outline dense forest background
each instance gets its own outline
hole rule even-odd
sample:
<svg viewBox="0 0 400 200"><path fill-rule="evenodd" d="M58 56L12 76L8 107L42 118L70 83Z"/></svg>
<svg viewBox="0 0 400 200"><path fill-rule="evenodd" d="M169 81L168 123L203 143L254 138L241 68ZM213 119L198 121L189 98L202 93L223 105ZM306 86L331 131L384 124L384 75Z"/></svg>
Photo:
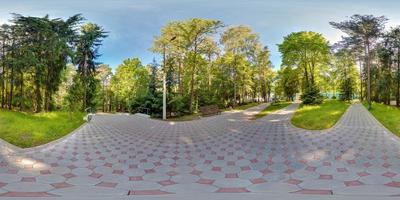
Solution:
<svg viewBox="0 0 400 200"><path fill-rule="evenodd" d="M394 100L399 107L400 100L400 27L385 28L386 18L369 15L354 15L344 22L331 22L332 27L344 31L343 41L331 45L322 34L309 31L296 32L285 36L283 42L278 45L282 58L282 66L273 66L270 60L270 53L267 46L261 43L259 36L250 27L242 25L231 26L216 20L196 18L168 23L161 30L149 50L160 56L161 60L145 65L137 57L127 58L114 70L108 65L97 62L102 41L107 38L108 33L101 26L91 23L86 23L82 15L75 15L67 19L45 17L33 17L14 14L10 22L0 26L0 90L1 108L29 112L37 112L57 110L82 111L90 107L105 112L135 112L140 108L148 108L152 116L159 117L162 112L162 84L165 76L167 87L167 110L170 115L182 115L196 112L201 105L217 105L221 108L232 107L250 102L264 102L282 100L295 100L297 93L305 104L320 104L326 96L348 100L355 98L365 99L389 104Z"/></svg>

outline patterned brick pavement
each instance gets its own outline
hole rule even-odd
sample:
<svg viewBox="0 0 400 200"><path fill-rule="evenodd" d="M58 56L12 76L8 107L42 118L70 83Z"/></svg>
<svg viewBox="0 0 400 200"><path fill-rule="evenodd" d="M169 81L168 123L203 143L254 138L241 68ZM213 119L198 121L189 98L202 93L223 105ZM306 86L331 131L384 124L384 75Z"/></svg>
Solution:
<svg viewBox="0 0 400 200"><path fill-rule="evenodd" d="M353 105L333 128L325 131L308 131L293 127L290 123L290 118L298 105L294 104L259 120L250 120L251 115L264 108L266 104L240 112L226 112L221 115L190 122L166 122L129 115L97 115L91 123L84 126L63 140L40 148L22 151L8 145L0 145L0 196L24 196L33 197L56 196L83 196L148 195L212 193L258 193L263 192L332 195L400 195L400 141L383 127L359 104Z"/></svg>

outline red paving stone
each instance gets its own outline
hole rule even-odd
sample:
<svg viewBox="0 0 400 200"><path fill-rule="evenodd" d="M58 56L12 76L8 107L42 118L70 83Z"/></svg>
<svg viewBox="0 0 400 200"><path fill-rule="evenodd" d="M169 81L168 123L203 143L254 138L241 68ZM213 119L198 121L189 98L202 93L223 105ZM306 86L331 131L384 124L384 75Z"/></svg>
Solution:
<svg viewBox="0 0 400 200"><path fill-rule="evenodd" d="M65 182L60 182L62 183L55 183L51 184L54 188L58 189L70 187L74 186Z"/></svg>
<svg viewBox="0 0 400 200"><path fill-rule="evenodd" d="M287 183L297 185L303 182L303 181L296 179L291 179L287 181Z"/></svg>
<svg viewBox="0 0 400 200"><path fill-rule="evenodd" d="M211 185L216 181L212 179L199 179L196 183L202 184Z"/></svg>
<svg viewBox="0 0 400 200"><path fill-rule="evenodd" d="M115 188L118 184L119 183L107 182L103 182L96 184L96 186L101 187Z"/></svg>
<svg viewBox="0 0 400 200"><path fill-rule="evenodd" d="M159 190L130 190L128 194L129 195L162 195L173 194L171 193Z"/></svg>
<svg viewBox="0 0 400 200"><path fill-rule="evenodd" d="M215 192L220 193L245 193L250 192L245 188L220 188Z"/></svg>
<svg viewBox="0 0 400 200"><path fill-rule="evenodd" d="M225 178L238 178L238 174L234 173L229 173L225 175Z"/></svg>
<svg viewBox="0 0 400 200"><path fill-rule="evenodd" d="M366 172L361 172L357 173L360 177L369 176L370 174Z"/></svg>
<svg viewBox="0 0 400 200"><path fill-rule="evenodd" d="M129 177L129 181L143 181L143 177L141 176L132 176L134 177Z"/></svg>
<svg viewBox="0 0 400 200"><path fill-rule="evenodd" d="M252 179L249 181L253 184L259 184L267 182L265 179L261 178L256 178L258 179Z"/></svg>
<svg viewBox="0 0 400 200"><path fill-rule="evenodd" d="M176 184L176 182L169 180L166 180L158 182L160 185L165 186L172 185Z"/></svg>
<svg viewBox="0 0 400 200"><path fill-rule="evenodd" d="M347 172L349 171L345 168L337 168L337 172Z"/></svg>
<svg viewBox="0 0 400 200"><path fill-rule="evenodd" d="M353 180L355 181L345 181L344 183L347 187L356 186L365 185L363 183L357 180Z"/></svg>
<svg viewBox="0 0 400 200"><path fill-rule="evenodd" d="M44 175L49 174L51 174L50 170L42 170L41 169L40 174Z"/></svg>
<svg viewBox="0 0 400 200"><path fill-rule="evenodd" d="M63 175L65 178L71 178L76 177L76 175L71 173L67 173Z"/></svg>
<svg viewBox="0 0 400 200"><path fill-rule="evenodd" d="M111 173L121 175L125 172L122 170L115 170Z"/></svg>
<svg viewBox="0 0 400 200"><path fill-rule="evenodd" d="M387 172L381 175L387 177L389 178L392 178L398 174L391 172Z"/></svg>
<svg viewBox="0 0 400 200"><path fill-rule="evenodd" d="M333 178L333 176L331 175L321 174L319 177L319 179L326 180L332 180Z"/></svg>
<svg viewBox="0 0 400 200"><path fill-rule="evenodd" d="M0 196L5 197L56 197L56 195L50 194L46 192L7 192L5 193L0 195Z"/></svg>
<svg viewBox="0 0 400 200"><path fill-rule="evenodd" d="M21 180L21 182L36 182L36 178L34 177L23 177Z"/></svg>
<svg viewBox="0 0 400 200"><path fill-rule="evenodd" d="M400 182L392 181L392 182L385 184L387 186L400 188Z"/></svg>
<svg viewBox="0 0 400 200"><path fill-rule="evenodd" d="M300 194L304 194L317 195L331 195L334 193L330 190L326 190L312 189L304 189L300 190L292 193Z"/></svg>
<svg viewBox="0 0 400 200"><path fill-rule="evenodd" d="M103 174L98 173L93 173L88 176L90 177L95 178L99 178L104 175L101 175Z"/></svg>

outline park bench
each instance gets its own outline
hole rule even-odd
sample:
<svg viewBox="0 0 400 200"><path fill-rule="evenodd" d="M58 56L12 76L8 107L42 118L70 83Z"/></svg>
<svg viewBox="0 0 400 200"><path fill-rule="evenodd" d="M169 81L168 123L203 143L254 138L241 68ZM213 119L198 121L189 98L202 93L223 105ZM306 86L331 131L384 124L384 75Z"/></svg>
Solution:
<svg viewBox="0 0 400 200"><path fill-rule="evenodd" d="M221 114L221 112L218 107L217 105L210 105L206 106L203 106L199 108L199 109L202 114L202 116L207 116L212 115Z"/></svg>

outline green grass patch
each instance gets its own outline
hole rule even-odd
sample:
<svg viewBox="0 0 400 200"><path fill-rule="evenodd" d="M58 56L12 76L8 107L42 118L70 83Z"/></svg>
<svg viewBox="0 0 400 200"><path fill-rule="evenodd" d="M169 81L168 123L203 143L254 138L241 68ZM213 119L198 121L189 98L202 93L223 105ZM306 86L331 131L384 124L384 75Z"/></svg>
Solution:
<svg viewBox="0 0 400 200"><path fill-rule="evenodd" d="M400 109L393 106L386 105L378 103L373 102L372 104L372 108L370 111L375 118L379 121L388 129L393 133L398 136L400 137ZM366 102L365 102L363 102L363 104L367 109L368 105Z"/></svg>
<svg viewBox="0 0 400 200"><path fill-rule="evenodd" d="M201 114L199 113L195 113L193 114L180 116L178 117L173 117L167 118L167 121L190 121L200 119Z"/></svg>
<svg viewBox="0 0 400 200"><path fill-rule="evenodd" d="M223 111L238 110L245 110L252 107L260 105L260 104L264 102L251 102L246 104L240 105L239 105L231 109L232 108L227 108L221 110Z"/></svg>
<svg viewBox="0 0 400 200"><path fill-rule="evenodd" d="M322 104L318 105L300 105L299 109L295 113L291 121L294 126L301 128L312 130L318 130L327 129L331 127L336 124L336 123L344 113L347 109L349 107L350 103L342 101L336 100L325 100Z"/></svg>
<svg viewBox="0 0 400 200"><path fill-rule="evenodd" d="M60 111L34 114L3 110L0 110L0 138L14 145L24 148L32 147L44 144L60 138L71 132L84 123L83 117L86 114L77 112L76 113L62 112Z"/></svg>
<svg viewBox="0 0 400 200"><path fill-rule="evenodd" d="M277 103L273 103L268 106L264 109L254 116L254 119L258 119L263 117L269 115L269 114L286 107L292 103L290 102L279 102Z"/></svg>

